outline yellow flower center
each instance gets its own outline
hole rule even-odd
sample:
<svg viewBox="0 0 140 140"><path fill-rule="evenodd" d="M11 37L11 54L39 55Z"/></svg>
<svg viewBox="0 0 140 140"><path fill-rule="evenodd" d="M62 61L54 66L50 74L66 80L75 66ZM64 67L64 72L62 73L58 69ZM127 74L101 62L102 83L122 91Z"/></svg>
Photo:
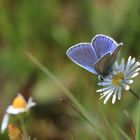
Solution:
<svg viewBox="0 0 140 140"><path fill-rule="evenodd" d="M113 77L112 82L113 85L115 86L119 86L120 82L124 80L124 76L122 72L119 73Z"/></svg>
<svg viewBox="0 0 140 140"><path fill-rule="evenodd" d="M13 107L16 108L25 108L26 107L26 103L24 99L22 97L18 96L14 99L14 100L12 104Z"/></svg>

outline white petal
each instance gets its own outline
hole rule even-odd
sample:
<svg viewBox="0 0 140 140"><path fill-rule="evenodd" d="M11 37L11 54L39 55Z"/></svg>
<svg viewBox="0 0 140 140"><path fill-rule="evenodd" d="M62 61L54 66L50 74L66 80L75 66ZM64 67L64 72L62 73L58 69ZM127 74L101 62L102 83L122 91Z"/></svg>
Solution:
<svg viewBox="0 0 140 140"><path fill-rule="evenodd" d="M130 84L134 83L133 82L133 80L125 80L125 83Z"/></svg>
<svg viewBox="0 0 140 140"><path fill-rule="evenodd" d="M6 111L9 115L10 114L16 115L27 111L27 109L25 108L14 108L13 106L9 106Z"/></svg>
<svg viewBox="0 0 140 140"><path fill-rule="evenodd" d="M113 91L113 93L115 89L113 88L111 89L106 91L101 94L103 95L99 98L101 99L108 94Z"/></svg>
<svg viewBox="0 0 140 140"><path fill-rule="evenodd" d="M140 67L136 69L135 72L136 72L140 71Z"/></svg>
<svg viewBox="0 0 140 140"><path fill-rule="evenodd" d="M99 82L98 85L100 86L104 86L111 85L113 83L110 81L108 82Z"/></svg>
<svg viewBox="0 0 140 140"><path fill-rule="evenodd" d="M7 127L8 126L9 118L10 117L9 114L6 113L3 118L1 126L1 132L3 133Z"/></svg>
<svg viewBox="0 0 140 140"><path fill-rule="evenodd" d="M135 58L133 58L130 63L130 66L131 68L136 61L135 60Z"/></svg>
<svg viewBox="0 0 140 140"><path fill-rule="evenodd" d="M106 77L108 78L104 78L103 81L104 82L110 82L111 81L110 77Z"/></svg>
<svg viewBox="0 0 140 140"><path fill-rule="evenodd" d="M121 87L117 90L118 94L118 100L122 99L121 98Z"/></svg>
<svg viewBox="0 0 140 140"><path fill-rule="evenodd" d="M124 71L125 66L124 59L124 57L121 61L121 66L120 64L119 70Z"/></svg>
<svg viewBox="0 0 140 140"><path fill-rule="evenodd" d="M140 67L140 62L138 61L137 60L137 65L139 65Z"/></svg>
<svg viewBox="0 0 140 140"><path fill-rule="evenodd" d="M99 89L95 92L103 92L112 88L112 86L110 86L100 89Z"/></svg>
<svg viewBox="0 0 140 140"><path fill-rule="evenodd" d="M133 69L133 73L135 73L139 71L140 69L140 67L138 68L134 70Z"/></svg>
<svg viewBox="0 0 140 140"><path fill-rule="evenodd" d="M130 86L124 83L123 85L124 89L128 91L130 88Z"/></svg>
<svg viewBox="0 0 140 140"><path fill-rule="evenodd" d="M138 72L140 69L138 68L132 71L128 71L126 75L128 78L132 76L130 75L134 75L133 74Z"/></svg>
<svg viewBox="0 0 140 140"><path fill-rule="evenodd" d="M135 73L129 77L132 78L133 78L137 76L138 75L140 74L137 72Z"/></svg>
<svg viewBox="0 0 140 140"><path fill-rule="evenodd" d="M116 89L114 94L113 95L112 100L112 104L114 104L116 100L117 93L117 89Z"/></svg>
<svg viewBox="0 0 140 140"><path fill-rule="evenodd" d="M31 100L33 99L30 97L26 106L27 109L29 109L37 104Z"/></svg>
<svg viewBox="0 0 140 140"><path fill-rule="evenodd" d="M115 66L117 70L119 66L117 61L116 60L115 65Z"/></svg>
<svg viewBox="0 0 140 140"><path fill-rule="evenodd" d="M135 64L135 58L131 59L133 60L129 59L130 58L129 56L128 60L125 71L126 74L128 74Z"/></svg>
<svg viewBox="0 0 140 140"><path fill-rule="evenodd" d="M128 71L130 64L131 60L131 56L129 56L126 66L125 70Z"/></svg>
<svg viewBox="0 0 140 140"><path fill-rule="evenodd" d="M132 71L139 67L140 65L139 61L138 63L137 61L131 68L130 71Z"/></svg>
<svg viewBox="0 0 140 140"><path fill-rule="evenodd" d="M132 64L136 61L134 57L131 61Z"/></svg>
<svg viewBox="0 0 140 140"><path fill-rule="evenodd" d="M104 104L106 104L106 103L112 94L113 94L114 90L110 92L106 97L104 101Z"/></svg>
<svg viewBox="0 0 140 140"><path fill-rule="evenodd" d="M133 67L136 63L135 59L134 57L131 61L129 67L129 72L130 70L130 69L134 68Z"/></svg>

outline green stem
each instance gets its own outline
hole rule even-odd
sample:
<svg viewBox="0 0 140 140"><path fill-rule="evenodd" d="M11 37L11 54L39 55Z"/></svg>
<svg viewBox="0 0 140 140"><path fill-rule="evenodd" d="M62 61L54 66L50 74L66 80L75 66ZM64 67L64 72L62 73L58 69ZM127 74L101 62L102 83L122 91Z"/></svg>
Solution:
<svg viewBox="0 0 140 140"><path fill-rule="evenodd" d="M130 93L132 93L139 101L140 99L140 97L131 89L129 89Z"/></svg>
<svg viewBox="0 0 140 140"><path fill-rule="evenodd" d="M48 75L50 79L56 83L57 86L58 84L58 86L65 94L72 102L76 107L78 111L79 109L80 114L82 114L83 118L91 125L95 133L103 140L105 140L104 136L103 135L98 129L96 123L88 113L83 107L76 99L70 91L62 84L60 80L55 77L48 69L44 66L35 58L29 53L28 52L26 53L30 60L37 66L46 74Z"/></svg>
<svg viewBox="0 0 140 140"><path fill-rule="evenodd" d="M24 119L20 116L19 115L19 119L21 126L22 131L25 138L25 140L29 139L28 138L28 135L26 129Z"/></svg>
<svg viewBox="0 0 140 140"><path fill-rule="evenodd" d="M136 124L136 139L134 140L140 140L140 100L139 102L137 111Z"/></svg>

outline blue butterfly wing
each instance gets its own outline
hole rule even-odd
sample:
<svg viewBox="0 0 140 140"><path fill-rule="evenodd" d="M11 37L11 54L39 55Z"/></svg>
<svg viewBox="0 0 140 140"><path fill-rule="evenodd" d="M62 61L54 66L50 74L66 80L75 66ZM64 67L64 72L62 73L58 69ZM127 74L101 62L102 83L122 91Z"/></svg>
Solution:
<svg viewBox="0 0 140 140"><path fill-rule="evenodd" d="M69 58L75 63L85 69L95 74L97 74L96 70L95 72L95 68L94 66L98 59L95 52L93 48L92 48L90 43L81 43L77 44L68 49L66 53Z"/></svg>
<svg viewBox="0 0 140 140"><path fill-rule="evenodd" d="M107 53L109 52L113 53L113 51L117 48L118 44L114 41L116 40L114 40L110 37L105 35L100 34L98 35L97 35L92 39L91 44L95 51L98 58L99 59Z"/></svg>

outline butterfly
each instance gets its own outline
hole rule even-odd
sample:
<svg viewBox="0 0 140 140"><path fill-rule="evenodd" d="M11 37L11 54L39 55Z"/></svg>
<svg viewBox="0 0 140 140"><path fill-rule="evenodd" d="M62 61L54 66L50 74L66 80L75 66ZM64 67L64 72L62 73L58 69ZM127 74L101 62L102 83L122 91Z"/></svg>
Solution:
<svg viewBox="0 0 140 140"><path fill-rule="evenodd" d="M68 49L66 53L69 58L75 63L85 69L94 74L102 77L102 78L108 75L111 71L114 63L117 59L118 55L123 44L121 43L118 44L115 40L108 36L102 34L98 34L92 39L91 43L80 43L73 46Z"/></svg>

